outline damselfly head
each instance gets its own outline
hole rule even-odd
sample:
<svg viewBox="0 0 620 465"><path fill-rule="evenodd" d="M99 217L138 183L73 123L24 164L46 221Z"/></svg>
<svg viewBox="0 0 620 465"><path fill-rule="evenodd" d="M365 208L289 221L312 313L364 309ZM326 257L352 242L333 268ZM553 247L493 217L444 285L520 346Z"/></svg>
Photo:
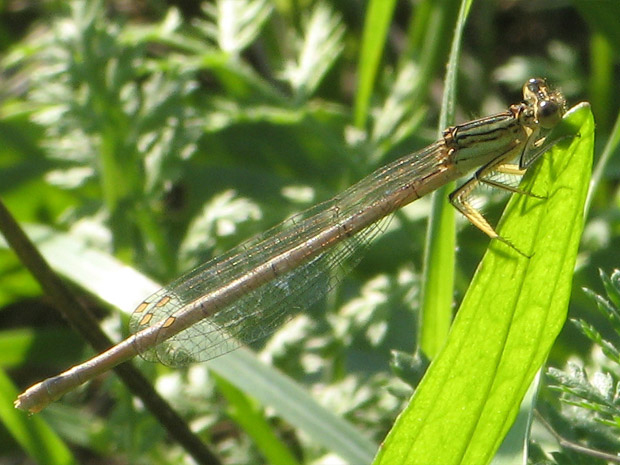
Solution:
<svg viewBox="0 0 620 465"><path fill-rule="evenodd" d="M534 121L541 127L545 129L551 129L559 123L563 116L566 110L566 102L564 96L558 91L551 90L544 79L540 78L532 78L525 83L523 90L524 100L533 112Z"/></svg>

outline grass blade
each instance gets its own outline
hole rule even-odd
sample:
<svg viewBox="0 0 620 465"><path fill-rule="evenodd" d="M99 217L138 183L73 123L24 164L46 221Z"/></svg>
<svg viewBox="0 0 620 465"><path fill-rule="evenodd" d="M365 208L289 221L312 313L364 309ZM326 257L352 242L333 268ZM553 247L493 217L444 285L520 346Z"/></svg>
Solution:
<svg viewBox="0 0 620 465"><path fill-rule="evenodd" d="M452 307L454 286L456 222L454 209L448 200L449 193L454 189L456 183L452 182L443 186L432 194L432 212L429 221L423 267L423 284L420 315L420 347L429 358L434 358L445 342L452 320ZM443 130L454 122L456 82L463 32L472 0L464 0L461 5L457 19L448 63L440 118L438 140L441 136Z"/></svg>

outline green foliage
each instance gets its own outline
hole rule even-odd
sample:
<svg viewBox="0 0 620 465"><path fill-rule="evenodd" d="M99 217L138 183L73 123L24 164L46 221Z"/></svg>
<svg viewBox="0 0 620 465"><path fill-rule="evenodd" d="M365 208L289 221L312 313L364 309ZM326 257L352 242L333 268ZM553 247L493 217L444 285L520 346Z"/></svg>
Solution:
<svg viewBox="0 0 620 465"><path fill-rule="evenodd" d="M618 113L617 30L613 25L615 2L575 2L580 10L544 3L471 2L464 36L452 39L460 4L455 0L408 2L221 0L213 2L112 2L77 0L70 2L13 2L3 4L0 143L0 194L20 223L31 223L39 247L57 270L95 299L128 312L154 288L137 270L165 282L305 208L333 196L379 166L436 140L439 100L446 62L453 77L446 91L456 112L455 123L501 110L520 99L520 87L527 78L540 75L566 94L570 103L592 100L600 141L611 141L590 192L590 210L577 268L557 268L542 251L534 256L561 276L556 281L595 288L597 269L619 267L620 217L617 213L619 165L612 122ZM396 215L357 269L312 312L298 316L257 347L268 366L244 351L178 372L151 363L140 365L201 439L229 463L328 463L345 458L351 463L370 463L412 390L389 371L392 350L413 354L420 334L431 327L416 328L421 287L421 264L429 202L423 198ZM98 461L162 464L187 462L187 452L169 439L150 414L111 375L69 395L32 421L12 409L15 391L2 382L0 415L11 437L0 441L0 460L24 460L22 453L43 464ZM31 304L41 291L12 255L3 250L0 260L0 299L5 317L0 327L3 366L24 387L86 358L75 337ZM591 384L576 370L569 399L590 406L588 425L597 425L597 445L615 445L606 432L617 419L612 409L617 372L608 369ZM454 287L449 282L436 298L444 308L433 334L444 334L453 301L461 301L488 240L474 228L460 228ZM453 412L485 396L480 384L495 379L473 362L465 362L456 377L450 370L423 382L419 396L432 395L453 378L457 386L444 406ZM473 337L457 326L454 336L470 345L463 358L492 345L496 350L510 312L497 310L498 294L473 307L490 309L476 320L482 327ZM490 460L537 365L518 364L526 372L502 414L506 424L487 423L491 433L469 445ZM554 364L588 355L590 346L562 333L549 356ZM598 338L588 305L578 293L571 298L571 310L588 322L581 325L610 356L615 353L606 331ZM117 341L124 337L125 315L114 311L101 322ZM454 261L452 239L440 248L452 261L430 261L434 277L445 278ZM537 362L549 351L557 325L533 351ZM590 463L575 452L555 457L565 463ZM580 415L563 419L563 435L580 425ZM483 196L491 219L499 215L496 198ZM550 460L543 441L532 459ZM470 402L459 403L458 387L467 386ZM550 287L547 274L539 272L533 284ZM538 200L525 199L523 211L537 210ZM476 416L453 423L454 434ZM576 198L575 187L564 187L558 193ZM540 222L526 223L518 216L522 228L535 230ZM521 233L518 229L508 237L520 246ZM484 329L495 314L507 318ZM561 325L561 309L555 310L553 324ZM582 15L596 31L594 37L583 24ZM529 307L528 322L541 315ZM507 253L492 241L493 254ZM566 307L566 287L558 305ZM444 341L432 340L439 352ZM503 283L516 288L511 276ZM560 418L551 407L548 417Z"/></svg>
<svg viewBox="0 0 620 465"><path fill-rule="evenodd" d="M564 122L573 125L578 135L568 149L553 149L548 163L541 163L527 188L531 192L548 191L545 210L535 207L537 200L525 196L513 198L506 210L499 233L511 237L518 237L532 252L531 258L500 252L502 244L494 245L484 258L463 301L444 347L434 360L407 407L402 413L383 444L375 463L425 464L434 461L445 464L489 463L515 418L520 403L564 324L571 287L570 271L574 267L583 221L583 206L586 198L594 137L592 116L587 105L571 112ZM545 281L548 285L541 288L540 281Z"/></svg>
<svg viewBox="0 0 620 465"><path fill-rule="evenodd" d="M605 333L610 334L611 339L603 335L597 327L582 319L572 320L582 334L592 341L595 352L587 367L575 362L569 362L565 371L550 367L547 374L553 380L550 389L559 393L562 405L560 417L554 417L557 430L567 435L566 439L597 451L613 454L620 449L620 362L620 287L620 272L615 270L610 277L601 271L601 276L606 292L606 297L598 294L589 289L585 289L586 294L592 299L609 328L605 328ZM577 453L568 448L563 454L570 457Z"/></svg>

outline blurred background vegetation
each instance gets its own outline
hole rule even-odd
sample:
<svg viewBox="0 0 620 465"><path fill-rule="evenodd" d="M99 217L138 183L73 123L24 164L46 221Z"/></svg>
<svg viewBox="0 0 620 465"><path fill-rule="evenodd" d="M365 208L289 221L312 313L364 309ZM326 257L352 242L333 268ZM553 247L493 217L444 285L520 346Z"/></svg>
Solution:
<svg viewBox="0 0 620 465"><path fill-rule="evenodd" d="M48 226L113 255L161 284L303 209L331 197L376 168L435 140L444 73L459 5L455 0L403 2L223 0L217 2L9 1L0 4L0 45L2 52L0 99L0 196L21 223ZM620 267L620 242L618 128L614 127L620 106L618 66L620 4L613 0L478 1L473 3L463 39L458 78L456 123L495 112L521 99L521 86L529 77L541 76L563 91L571 105L587 99L592 105L597 125L597 168L569 314L598 329L593 340L619 346L620 324L607 314L598 312L589 297L614 291L613 278L602 284L598 273ZM424 199L399 212L348 279L309 313L297 317L255 348L376 443L382 440L411 390L390 371L391 350L414 350L416 312L429 201ZM80 463L180 463L187 458L147 413L136 407L113 375L54 406L46 418ZM91 353L55 313L39 288L9 250L0 250L0 361L20 388L62 370ZM618 369L575 325L567 324L548 363L562 369L570 359L575 364L566 383L578 383L591 410L560 405L557 390L573 396L575 391L542 389L540 408L563 436L596 449L619 452ZM199 382L199 398L191 397L191 373L144 365L147 371L162 384L194 430L228 463L263 463L268 460L236 417L224 384L208 376ZM455 303L459 302L489 239L462 220L458 235ZM297 463L334 463L335 457L266 411L266 420ZM568 449L551 456L558 443L541 429L532 463L607 463ZM83 295L116 340L121 340L127 318L98 304L97 296ZM6 428L0 436L0 464L28 460ZM492 194L484 209L495 222L506 200ZM576 366L605 373L588 398L589 380ZM608 403L604 422L599 416L604 387Z"/></svg>

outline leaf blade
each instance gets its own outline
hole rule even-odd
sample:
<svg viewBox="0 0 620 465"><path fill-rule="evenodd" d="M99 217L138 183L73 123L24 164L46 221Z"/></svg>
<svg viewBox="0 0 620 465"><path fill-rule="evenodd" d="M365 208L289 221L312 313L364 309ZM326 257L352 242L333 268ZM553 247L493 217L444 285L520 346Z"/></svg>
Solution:
<svg viewBox="0 0 620 465"><path fill-rule="evenodd" d="M519 247L535 251L531 258L518 256L496 241L479 267L455 321L446 345L429 370L408 406L399 418L380 450L374 464L403 463L482 464L490 461L517 414L520 402L535 374L544 361L565 320L573 270L583 223L583 209L591 166L593 142L593 122L589 106L581 105L564 121L572 128L579 127L580 136L574 138L568 149L556 148L539 163L525 188L537 193L544 189L549 197L543 200L522 196L511 199L499 231L504 237L513 238Z"/></svg>

